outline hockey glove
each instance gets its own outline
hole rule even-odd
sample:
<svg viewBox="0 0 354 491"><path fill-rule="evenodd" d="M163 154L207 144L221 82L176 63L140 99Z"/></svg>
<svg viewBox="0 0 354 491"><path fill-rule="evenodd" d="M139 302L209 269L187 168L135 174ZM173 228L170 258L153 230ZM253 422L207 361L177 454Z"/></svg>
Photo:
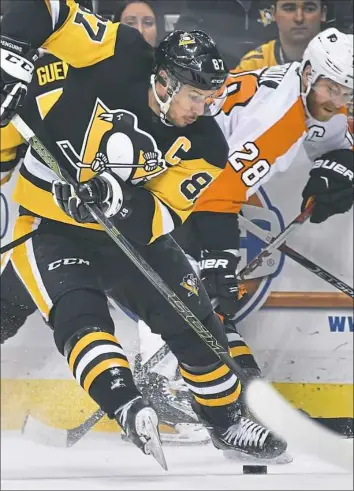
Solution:
<svg viewBox="0 0 354 491"><path fill-rule="evenodd" d="M30 52L30 46L28 43L15 40L6 36L1 36L0 39L1 46L0 50L1 56L0 85L1 102L0 113L0 127L6 127L22 105L27 92L27 86L31 81L34 69L33 63L38 57L37 52L33 51Z"/></svg>
<svg viewBox="0 0 354 491"><path fill-rule="evenodd" d="M54 181L52 187L52 194L57 205L68 215L76 221L80 223L94 223L95 221L88 209L85 207L84 203L95 204L100 208L107 218L111 217L117 214L121 208L123 203L123 196L121 187L117 178L108 172L105 172L84 183L79 184L76 191L71 185L58 181Z"/></svg>
<svg viewBox="0 0 354 491"><path fill-rule="evenodd" d="M237 251L225 250L203 250L201 254L200 269L200 276L204 286L208 294L211 299L216 299L218 304L216 311L227 317L233 317L236 313L238 309L238 283L236 270L239 260L237 255Z"/></svg>
<svg viewBox="0 0 354 491"><path fill-rule="evenodd" d="M323 155L319 159L315 160L312 170L310 172L310 178L302 194L303 200L301 210L304 210L308 201L312 195L315 199L315 204L310 221L313 223L321 223L331 216L349 211L353 204L353 152L348 149L342 149L329 152Z"/></svg>

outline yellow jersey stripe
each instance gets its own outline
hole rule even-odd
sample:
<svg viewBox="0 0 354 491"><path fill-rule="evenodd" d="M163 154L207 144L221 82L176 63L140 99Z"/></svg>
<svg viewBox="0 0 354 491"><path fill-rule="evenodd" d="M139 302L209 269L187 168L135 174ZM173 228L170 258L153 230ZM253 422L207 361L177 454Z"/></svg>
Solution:
<svg viewBox="0 0 354 491"><path fill-rule="evenodd" d="M39 283L34 273L36 265L31 262L28 251L28 244L33 239L29 239L27 241L14 248L12 255L12 262L15 269L19 276L25 284L28 291L44 317L48 319L52 305L49 299L43 294L43 285ZM38 223L39 219L31 216L19 216L16 221L14 227L13 240L19 238L33 231Z"/></svg>

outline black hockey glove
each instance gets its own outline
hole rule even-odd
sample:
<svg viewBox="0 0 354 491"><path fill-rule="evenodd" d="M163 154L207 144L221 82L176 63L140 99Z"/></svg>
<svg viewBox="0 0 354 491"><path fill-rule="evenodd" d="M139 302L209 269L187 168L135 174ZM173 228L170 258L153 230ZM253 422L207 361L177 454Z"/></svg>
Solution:
<svg viewBox="0 0 354 491"><path fill-rule="evenodd" d="M235 255L236 251L226 250L225 251L219 250L203 250L201 254L201 261L199 262L200 270L200 276L204 286L208 294L211 299L216 299L218 304L216 311L227 317L233 317L236 313L238 309L238 283L236 270L239 260L239 256Z"/></svg>
<svg viewBox="0 0 354 491"><path fill-rule="evenodd" d="M15 40L6 36L0 36L1 49L0 47L1 57L0 84L1 103L0 114L0 127L6 127L22 105L27 92L27 86L31 81L34 69L33 62L39 57L36 51L30 51L30 46L28 43Z"/></svg>
<svg viewBox="0 0 354 491"><path fill-rule="evenodd" d="M98 205L101 210L108 218L117 214L121 208L123 203L123 194L118 179L108 172L105 172L84 183L79 184L76 192L74 187L60 181L54 181L52 187L52 194L57 205L68 215L76 221L80 223L95 223L95 220L85 206L84 202Z"/></svg>
<svg viewBox="0 0 354 491"><path fill-rule="evenodd" d="M315 199L315 204L310 221L313 223L321 223L331 216L349 211L353 204L353 152L347 148L326 153L316 160L310 173L310 178L302 194L303 200L301 210L304 210L308 201L312 195Z"/></svg>

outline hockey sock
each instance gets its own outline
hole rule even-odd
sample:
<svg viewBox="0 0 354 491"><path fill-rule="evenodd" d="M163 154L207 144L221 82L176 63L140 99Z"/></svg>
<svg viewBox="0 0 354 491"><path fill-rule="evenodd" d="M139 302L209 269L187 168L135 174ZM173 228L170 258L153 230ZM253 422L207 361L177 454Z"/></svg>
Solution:
<svg viewBox="0 0 354 491"><path fill-rule="evenodd" d="M215 424L225 425L225 421L228 421L230 405L234 405L239 398L241 391L241 384L239 380L229 367L220 361L208 367L200 367L180 366L180 372L187 386L192 393L196 402L203 407L203 411L208 415Z"/></svg>
<svg viewBox="0 0 354 491"><path fill-rule="evenodd" d="M96 327L87 327L82 329L66 343L65 350L69 366L74 376L83 389L87 392L108 415L110 418L114 418L114 413L119 407L140 394L134 383L128 360L123 349L115 336L103 331Z"/></svg>

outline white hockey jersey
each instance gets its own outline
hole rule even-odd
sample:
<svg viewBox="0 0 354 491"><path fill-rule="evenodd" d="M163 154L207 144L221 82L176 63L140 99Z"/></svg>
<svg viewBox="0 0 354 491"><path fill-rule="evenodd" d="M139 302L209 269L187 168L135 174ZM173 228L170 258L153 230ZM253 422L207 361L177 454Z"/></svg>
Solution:
<svg viewBox="0 0 354 491"><path fill-rule="evenodd" d="M255 71L230 74L227 83L227 96L216 118L229 144L229 160L226 168L197 201L195 211L206 211L238 213L241 207L258 188L270 179L273 174L286 171L298 155L300 148L304 148L311 161L331 150L353 147L353 139L348 127L347 111L343 107L327 123L320 122L308 116L301 94L301 80L298 71L300 64L295 62L290 64L276 66Z"/></svg>

